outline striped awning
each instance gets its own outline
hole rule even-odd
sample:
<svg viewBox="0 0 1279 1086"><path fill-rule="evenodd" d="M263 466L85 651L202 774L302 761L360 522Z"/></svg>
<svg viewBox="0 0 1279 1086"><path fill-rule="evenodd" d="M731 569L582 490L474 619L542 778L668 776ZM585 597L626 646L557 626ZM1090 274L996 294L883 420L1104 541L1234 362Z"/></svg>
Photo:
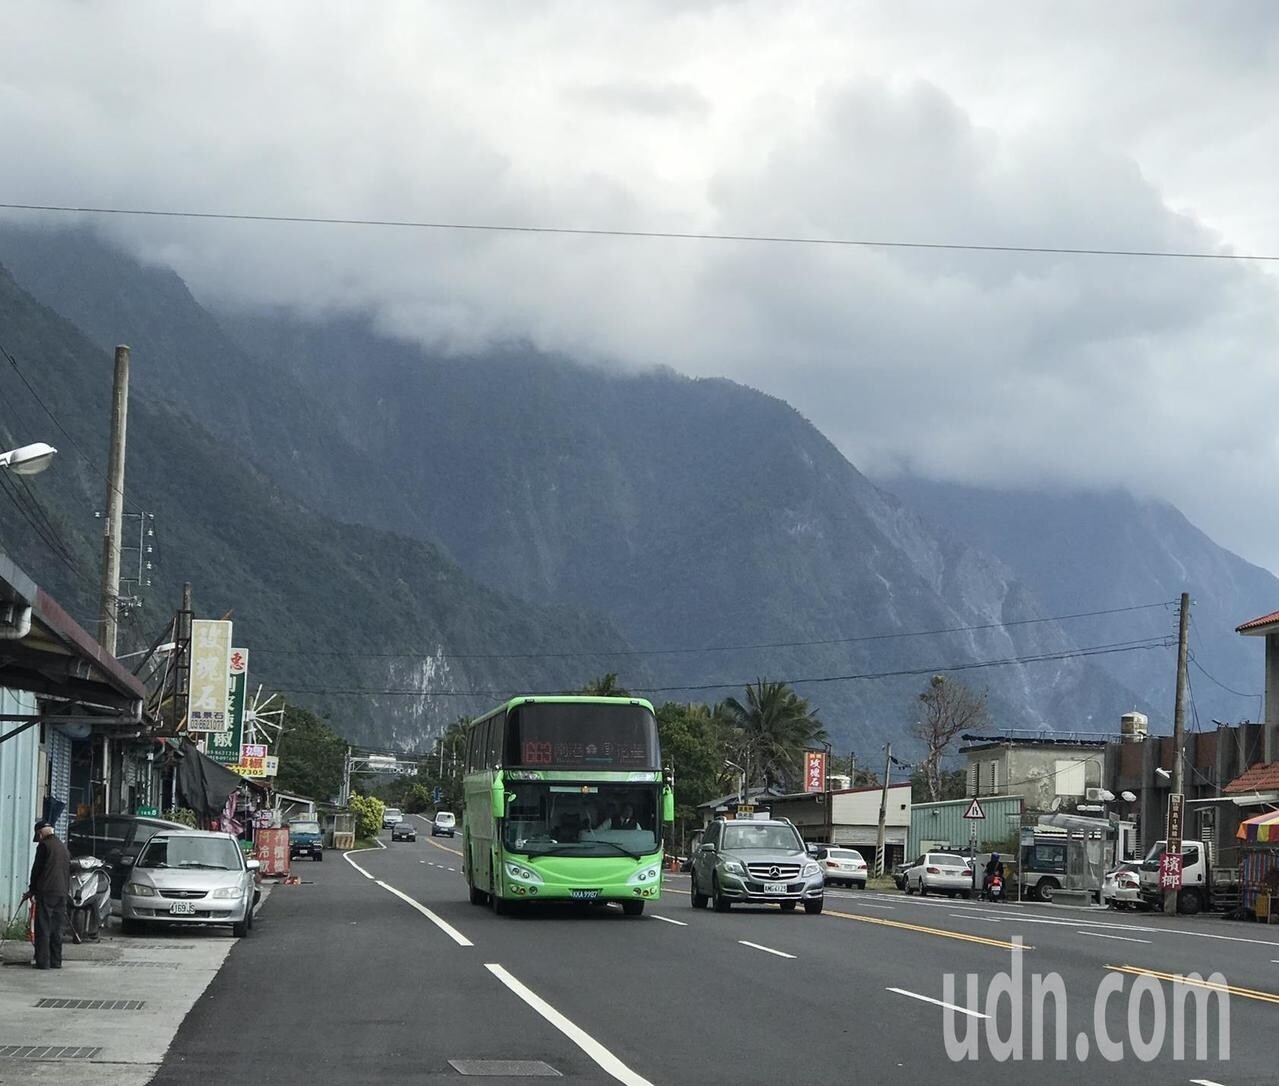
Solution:
<svg viewBox="0 0 1279 1086"><path fill-rule="evenodd" d="M1248 819L1241 823L1237 832L1237 837L1242 840L1264 844L1279 844L1279 811L1272 811L1265 814Z"/></svg>

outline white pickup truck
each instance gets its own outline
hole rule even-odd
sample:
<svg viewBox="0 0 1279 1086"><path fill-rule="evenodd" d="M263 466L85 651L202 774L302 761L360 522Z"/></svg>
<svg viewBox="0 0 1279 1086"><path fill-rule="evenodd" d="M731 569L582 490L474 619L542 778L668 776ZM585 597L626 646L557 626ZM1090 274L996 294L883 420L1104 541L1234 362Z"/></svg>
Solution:
<svg viewBox="0 0 1279 1086"><path fill-rule="evenodd" d="M1239 903L1239 869L1221 868L1215 865L1211 843L1195 840L1182 840L1182 879L1177 901L1178 914L1191 915L1214 908L1228 908ZM1139 896L1152 908L1163 908L1164 893L1159 884L1160 859L1166 850L1167 840L1159 840L1141 863Z"/></svg>

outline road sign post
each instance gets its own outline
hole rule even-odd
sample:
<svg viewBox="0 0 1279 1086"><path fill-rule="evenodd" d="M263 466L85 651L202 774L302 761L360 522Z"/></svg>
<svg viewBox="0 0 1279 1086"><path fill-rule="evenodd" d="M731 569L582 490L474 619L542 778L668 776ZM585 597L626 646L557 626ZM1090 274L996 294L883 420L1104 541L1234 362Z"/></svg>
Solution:
<svg viewBox="0 0 1279 1086"><path fill-rule="evenodd" d="M978 800L975 796L962 817L969 822L970 831L969 848L969 858L971 870L971 887L976 890L976 878L975 851L977 834L976 832L977 822L987 818Z"/></svg>
<svg viewBox="0 0 1279 1086"><path fill-rule="evenodd" d="M1184 794L1177 792L1169 794L1166 827L1166 845L1164 853L1160 860L1160 887L1164 893L1164 914L1174 915L1177 911L1177 901L1182 882L1182 855Z"/></svg>

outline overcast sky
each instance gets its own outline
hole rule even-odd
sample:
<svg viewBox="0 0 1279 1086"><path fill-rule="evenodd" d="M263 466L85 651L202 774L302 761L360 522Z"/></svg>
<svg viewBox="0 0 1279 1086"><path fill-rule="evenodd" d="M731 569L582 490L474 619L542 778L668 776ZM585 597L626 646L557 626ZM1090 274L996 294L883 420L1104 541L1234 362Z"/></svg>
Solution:
<svg viewBox="0 0 1279 1086"><path fill-rule="evenodd" d="M131 3L10 5L0 81L1 202L926 242L1279 254L1279 6L1272 3L1038 3L560 2ZM728 376L790 401L865 471L1014 486L1120 486L1173 501L1217 541L1279 572L1278 263L981 253L113 218L94 222L145 257L173 265L204 299L373 310L383 328L458 353L515 338L616 368L662 364L692 375Z"/></svg>

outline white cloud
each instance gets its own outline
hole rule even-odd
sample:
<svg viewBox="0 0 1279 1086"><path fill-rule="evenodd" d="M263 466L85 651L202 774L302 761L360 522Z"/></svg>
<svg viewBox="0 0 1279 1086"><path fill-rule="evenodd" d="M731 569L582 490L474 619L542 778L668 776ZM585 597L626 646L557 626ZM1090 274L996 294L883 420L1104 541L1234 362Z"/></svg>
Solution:
<svg viewBox="0 0 1279 1086"><path fill-rule="evenodd" d="M602 5L580 2L471 4L39 4L10 19L8 61L0 79L0 134L8 151L4 201L468 222L1081 247L1279 252L1279 217L1272 199L1279 89L1279 11L1265 3L1080 5L711 3ZM103 227L149 258L172 263L200 293L248 302L375 310L386 329L463 352L506 338L630 367L661 363L692 374L728 375L790 400L866 470L906 468L970 482L1119 484L1173 500L1220 541L1279 570L1279 520L1266 483L1279 469L1269 410L1277 396L1275 279L1257 264L258 224L110 219Z"/></svg>

